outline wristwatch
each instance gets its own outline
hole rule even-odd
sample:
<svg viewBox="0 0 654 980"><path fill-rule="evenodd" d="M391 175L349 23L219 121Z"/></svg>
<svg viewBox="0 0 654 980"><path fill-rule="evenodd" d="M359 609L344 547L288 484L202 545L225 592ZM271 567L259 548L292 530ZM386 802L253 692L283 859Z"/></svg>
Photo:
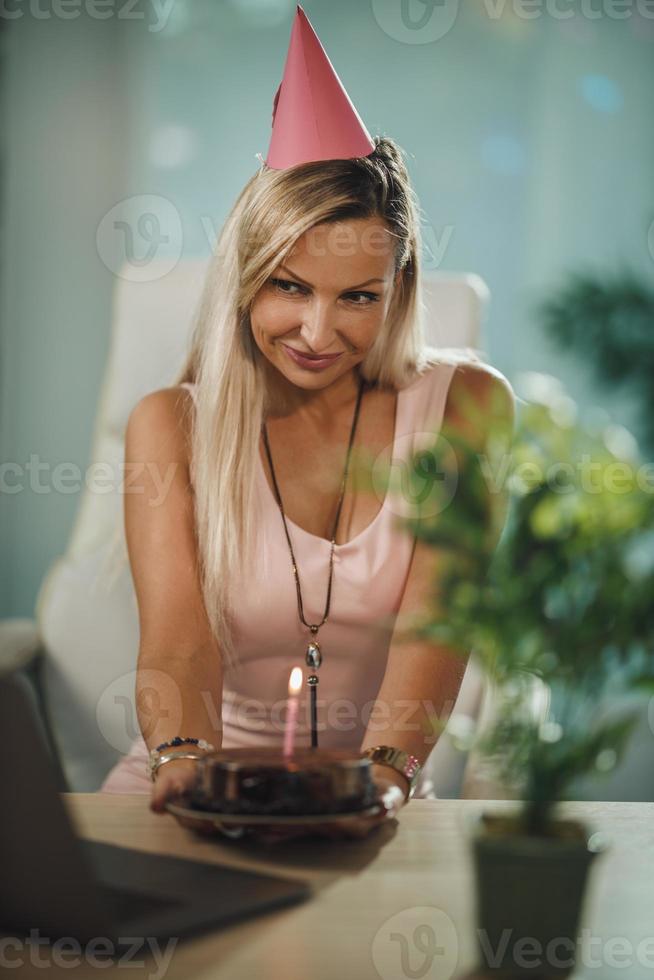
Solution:
<svg viewBox="0 0 654 980"><path fill-rule="evenodd" d="M413 797L422 767L415 756L410 754L403 750L390 746L380 745L365 749L363 754L369 757L373 764L389 765L405 777L408 787L408 793L407 800Z"/></svg>

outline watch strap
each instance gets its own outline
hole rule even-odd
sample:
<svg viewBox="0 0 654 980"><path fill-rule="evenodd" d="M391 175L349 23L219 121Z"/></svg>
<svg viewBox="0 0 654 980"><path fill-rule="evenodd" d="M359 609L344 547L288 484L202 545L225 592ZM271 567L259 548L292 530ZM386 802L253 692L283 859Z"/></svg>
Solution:
<svg viewBox="0 0 654 980"><path fill-rule="evenodd" d="M408 788L408 794L407 799L412 799L420 776L422 767L417 758L404 750L392 746L378 745L364 750L364 754L370 758L373 764L388 765L403 775L407 782Z"/></svg>

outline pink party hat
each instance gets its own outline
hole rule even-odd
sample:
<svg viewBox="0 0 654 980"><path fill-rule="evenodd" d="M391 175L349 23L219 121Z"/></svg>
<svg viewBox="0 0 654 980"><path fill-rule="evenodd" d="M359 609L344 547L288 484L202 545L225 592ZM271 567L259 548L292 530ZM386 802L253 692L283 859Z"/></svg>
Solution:
<svg viewBox="0 0 654 980"><path fill-rule="evenodd" d="M273 130L266 161L268 167L281 170L307 162L332 159L347 159L369 155L376 147L350 99L302 7L298 4L292 30L283 77L274 99L272 120Z"/></svg>

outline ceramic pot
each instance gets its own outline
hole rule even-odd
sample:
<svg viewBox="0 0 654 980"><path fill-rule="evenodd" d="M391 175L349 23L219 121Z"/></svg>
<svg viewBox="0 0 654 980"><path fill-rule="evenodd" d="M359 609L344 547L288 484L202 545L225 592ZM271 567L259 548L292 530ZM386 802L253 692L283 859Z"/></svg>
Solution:
<svg viewBox="0 0 654 980"><path fill-rule="evenodd" d="M480 956L480 971L500 977L567 977L575 967L576 945L591 862L607 847L601 838L578 821L552 818L542 835L528 835L521 827L518 816L483 813L472 822L472 837L476 884L477 943Z"/></svg>

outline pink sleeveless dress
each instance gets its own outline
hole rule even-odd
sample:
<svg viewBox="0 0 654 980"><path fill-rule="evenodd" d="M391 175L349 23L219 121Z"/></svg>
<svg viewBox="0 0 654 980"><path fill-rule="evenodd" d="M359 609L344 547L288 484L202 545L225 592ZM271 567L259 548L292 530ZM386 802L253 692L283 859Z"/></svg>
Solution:
<svg viewBox="0 0 654 980"><path fill-rule="evenodd" d="M323 652L318 689L318 746L359 750L384 674L393 629L409 573L414 544L413 534L396 526L401 507L389 492L378 514L366 528L345 544L335 545L330 613L317 638ZM223 672L223 747L282 746L290 672L295 665L303 668L304 682L299 705L296 746L310 746L310 716L305 655L309 632L299 619L295 582L281 515L259 456L257 492L265 520L257 535L265 567L264 588L250 589L246 581L236 592L240 600L233 614L238 667ZM419 434L440 431L448 388L457 365L438 362L397 393L393 453L393 468L417 449ZM330 542L303 529L286 517L297 562L306 621L319 623L324 613L329 570ZM140 735L125 756L113 767L100 788L100 792L150 793L152 784L145 771L148 749ZM436 798L426 764L414 797ZM383 729L377 715L381 741ZM185 383L193 394L195 386Z"/></svg>

